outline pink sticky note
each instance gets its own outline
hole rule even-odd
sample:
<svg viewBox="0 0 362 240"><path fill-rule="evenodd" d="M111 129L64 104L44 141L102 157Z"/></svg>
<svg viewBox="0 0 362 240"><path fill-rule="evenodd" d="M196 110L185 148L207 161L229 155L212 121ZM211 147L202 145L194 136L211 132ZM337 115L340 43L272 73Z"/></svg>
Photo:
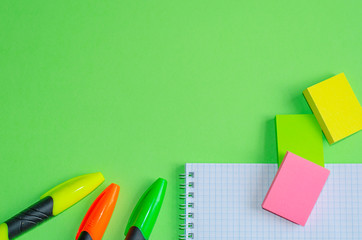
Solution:
<svg viewBox="0 0 362 240"><path fill-rule="evenodd" d="M329 170L290 152L287 152L281 165L262 204L262 208L300 225L304 226L325 184L330 172Z"/></svg>

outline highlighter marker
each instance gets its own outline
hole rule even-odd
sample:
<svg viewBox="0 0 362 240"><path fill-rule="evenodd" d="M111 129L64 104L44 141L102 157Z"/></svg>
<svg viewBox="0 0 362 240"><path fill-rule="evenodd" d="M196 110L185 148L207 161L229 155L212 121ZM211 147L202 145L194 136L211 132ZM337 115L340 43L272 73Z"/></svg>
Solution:
<svg viewBox="0 0 362 240"><path fill-rule="evenodd" d="M120 187L116 184L113 183L107 187L97 198L93 203L87 212L81 224L76 236L76 240L101 240L113 213L118 198Z"/></svg>
<svg viewBox="0 0 362 240"><path fill-rule="evenodd" d="M10 240L31 229L38 225L49 218L57 215L73 205L82 199L90 193L104 181L104 176L100 173L93 173L76 177L65 182L55 187L46 193L41 198L41 200L0 225L0 240Z"/></svg>
<svg viewBox="0 0 362 240"><path fill-rule="evenodd" d="M125 240L145 240L149 238L156 221L161 208L162 204L165 194L167 186L167 180L160 178L155 181L141 197L132 213L126 228L125 233L126 237Z"/></svg>

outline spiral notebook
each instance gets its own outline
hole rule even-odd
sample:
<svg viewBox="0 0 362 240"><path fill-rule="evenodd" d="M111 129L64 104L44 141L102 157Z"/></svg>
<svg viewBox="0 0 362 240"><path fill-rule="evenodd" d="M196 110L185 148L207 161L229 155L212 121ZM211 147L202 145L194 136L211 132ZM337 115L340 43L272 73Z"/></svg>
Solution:
<svg viewBox="0 0 362 240"><path fill-rule="evenodd" d="M186 189L182 197L186 202L182 206L186 212L181 215L183 220L182 228L184 232L179 239L212 240L233 240L246 239L261 240L270 239L287 240L326 239L331 240L336 239L362 239L362 164L325 164L331 172L329 177L305 227L295 224L262 209L261 204L277 171L277 164L186 164L186 171L182 178L186 181L181 187Z"/></svg>

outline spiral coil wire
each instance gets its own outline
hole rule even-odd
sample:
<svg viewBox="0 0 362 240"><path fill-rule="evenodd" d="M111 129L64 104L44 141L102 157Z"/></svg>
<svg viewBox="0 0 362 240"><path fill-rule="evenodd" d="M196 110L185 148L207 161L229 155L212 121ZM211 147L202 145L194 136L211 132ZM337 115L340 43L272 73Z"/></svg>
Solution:
<svg viewBox="0 0 362 240"><path fill-rule="evenodd" d="M183 203L180 204L179 208L182 212L179 216L179 220L183 222L179 226L180 231L185 232L179 236L179 240L187 240L194 239L194 234L192 231L194 228L194 222L191 220L194 219L194 213L187 210L193 209L194 207L194 202L190 201L195 197L194 192L189 190L194 188L194 182L190 181L191 182L187 182L187 179L192 178L194 178L194 172L190 172L186 174L180 174L179 178L183 181L180 185L180 189L185 190L185 192L179 195Z"/></svg>

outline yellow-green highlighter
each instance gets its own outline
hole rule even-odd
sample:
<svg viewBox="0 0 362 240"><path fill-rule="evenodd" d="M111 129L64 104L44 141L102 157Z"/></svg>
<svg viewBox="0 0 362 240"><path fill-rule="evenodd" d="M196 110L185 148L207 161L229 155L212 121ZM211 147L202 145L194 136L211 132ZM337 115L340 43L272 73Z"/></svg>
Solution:
<svg viewBox="0 0 362 240"><path fill-rule="evenodd" d="M41 200L0 225L0 240L10 240L31 229L38 225L49 218L57 215L78 202L89 194L95 189L105 180L101 173L92 173L73 178L55 187L46 193L41 198Z"/></svg>

